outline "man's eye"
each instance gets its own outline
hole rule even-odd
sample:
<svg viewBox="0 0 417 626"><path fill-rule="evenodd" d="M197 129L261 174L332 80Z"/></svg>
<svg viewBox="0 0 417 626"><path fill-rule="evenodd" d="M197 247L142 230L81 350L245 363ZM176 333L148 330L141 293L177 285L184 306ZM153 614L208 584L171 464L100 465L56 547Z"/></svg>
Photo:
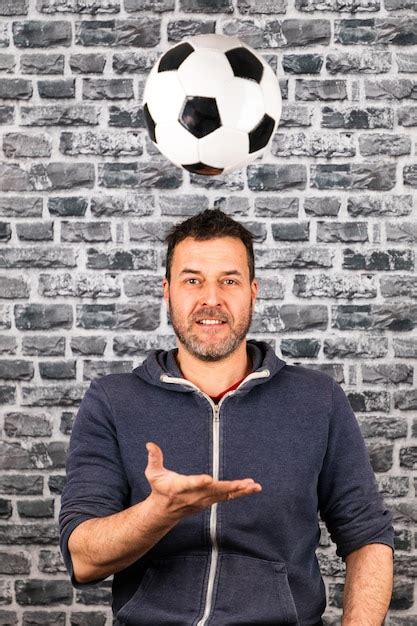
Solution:
<svg viewBox="0 0 417 626"><path fill-rule="evenodd" d="M189 278L188 280L187 278L185 282L194 281L199 279L193 278Z"/></svg>

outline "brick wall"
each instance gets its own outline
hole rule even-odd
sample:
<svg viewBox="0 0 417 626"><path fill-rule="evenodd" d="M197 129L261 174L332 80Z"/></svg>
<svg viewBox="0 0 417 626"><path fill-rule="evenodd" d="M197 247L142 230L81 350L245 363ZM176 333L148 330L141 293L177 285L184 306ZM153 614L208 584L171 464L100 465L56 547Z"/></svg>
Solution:
<svg viewBox="0 0 417 626"><path fill-rule="evenodd" d="M130 372L153 346L170 348L176 344L165 314L161 290L164 262L163 235L169 225L208 207L219 207L249 226L256 236L256 261L261 290L250 336L268 340L285 360L325 370L344 386L360 423L380 489L394 514L396 535L395 586L387 624L402 626L417 623L416 479L412 470L417 466L416 371L417 283L415 269L417 163L416 158L417 98L417 1L405 0L0 0L0 391L2 443L0 449L0 624L100 626L111 623L111 578L94 589L80 592L71 587L59 552L57 520L69 434L80 401L91 380L111 372ZM284 101L281 121L267 156L228 177L208 178L191 175L169 164L147 140L141 104L144 82L156 58L171 44L191 34L214 32L236 35L260 51L279 74ZM345 569L321 521L322 535L318 555L327 588L326 625L340 624Z"/></svg>

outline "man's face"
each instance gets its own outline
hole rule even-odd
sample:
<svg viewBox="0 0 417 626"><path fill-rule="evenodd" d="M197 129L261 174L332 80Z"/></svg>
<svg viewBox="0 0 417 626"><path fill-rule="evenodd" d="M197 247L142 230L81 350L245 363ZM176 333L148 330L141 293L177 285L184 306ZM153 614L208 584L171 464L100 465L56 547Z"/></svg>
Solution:
<svg viewBox="0 0 417 626"><path fill-rule="evenodd" d="M204 361L216 361L226 357L237 349L246 336L250 327L257 290L257 281L249 282L249 271L246 247L240 239L233 237L221 237L201 242L188 237L175 246L171 269L171 278L170 283L163 279L164 297L175 334L182 345L190 354ZM222 324L203 324L200 320L222 320Z"/></svg>

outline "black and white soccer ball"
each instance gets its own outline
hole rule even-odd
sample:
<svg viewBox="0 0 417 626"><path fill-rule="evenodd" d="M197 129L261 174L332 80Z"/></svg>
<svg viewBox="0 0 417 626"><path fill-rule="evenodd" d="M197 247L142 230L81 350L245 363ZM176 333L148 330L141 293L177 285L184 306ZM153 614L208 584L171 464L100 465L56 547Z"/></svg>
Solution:
<svg viewBox="0 0 417 626"><path fill-rule="evenodd" d="M249 46L236 37L214 34L205 34L187 38L180 43L171 47L154 65L146 82L143 99L145 120L151 140L166 157L175 164L193 173L209 176L228 173L250 163L264 152L277 126L281 113L282 100L278 79L270 65Z"/></svg>

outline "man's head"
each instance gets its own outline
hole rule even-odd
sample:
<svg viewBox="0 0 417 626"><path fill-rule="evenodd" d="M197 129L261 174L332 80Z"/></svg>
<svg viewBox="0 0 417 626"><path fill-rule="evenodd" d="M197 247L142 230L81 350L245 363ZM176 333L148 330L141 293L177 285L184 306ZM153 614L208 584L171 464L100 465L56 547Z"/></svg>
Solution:
<svg viewBox="0 0 417 626"><path fill-rule="evenodd" d="M218 209L205 211L175 226L165 238L168 245L165 278L163 282L164 296L175 333L182 346L191 354L202 360L215 361L226 357L237 349L245 338L251 323L257 290L257 283L254 277L254 257L252 244L253 236L246 228ZM201 320L215 320L221 324L204 324Z"/></svg>

